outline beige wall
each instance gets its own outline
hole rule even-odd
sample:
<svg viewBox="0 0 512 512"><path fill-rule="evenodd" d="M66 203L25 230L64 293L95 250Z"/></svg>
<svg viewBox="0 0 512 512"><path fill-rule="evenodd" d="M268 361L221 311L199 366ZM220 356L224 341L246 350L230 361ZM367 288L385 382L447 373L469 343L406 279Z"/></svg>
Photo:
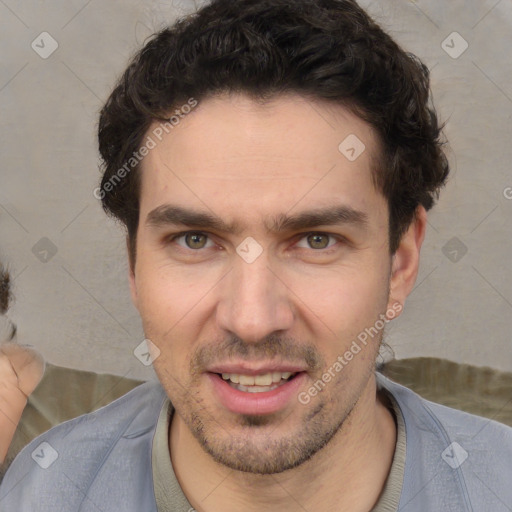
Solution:
<svg viewBox="0 0 512 512"><path fill-rule="evenodd" d="M123 234L113 222L106 219L93 195L99 176L95 137L98 110L131 53L153 30L194 4L189 1L86 0L70 1L3 0L0 4L0 125L2 146L0 200L0 253L15 275L16 302L11 314L18 324L20 341L38 346L48 360L56 364L135 377L150 377L153 373L136 359L132 352L143 339L139 319L129 300ZM409 299L403 316L393 323L387 338L399 357L426 355L512 371L512 240L509 222L512 216L512 64L512 3L507 0L418 0L388 0L376 2L361 1L406 48L419 55L431 67L435 102L447 124L446 133L451 142L452 178L430 218L417 287ZM464 41L451 33L457 31L470 46L460 55ZM33 40L35 49L45 57L56 43L59 47L44 60L31 46Z"/></svg>

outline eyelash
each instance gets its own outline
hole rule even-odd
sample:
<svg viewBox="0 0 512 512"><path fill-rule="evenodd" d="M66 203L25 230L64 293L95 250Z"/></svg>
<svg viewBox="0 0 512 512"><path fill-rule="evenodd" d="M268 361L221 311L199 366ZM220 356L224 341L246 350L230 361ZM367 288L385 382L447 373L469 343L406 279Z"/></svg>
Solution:
<svg viewBox="0 0 512 512"><path fill-rule="evenodd" d="M296 236L300 236L299 241L312 235L320 235L327 236L338 241L342 243L347 243L347 240L343 236L339 235L335 235L330 233L312 231L314 232L301 233ZM185 236L189 234L194 234L206 236L210 241L211 239L207 233L200 231L184 231L171 236L166 238L165 241L166 244L175 242L176 240ZM334 251L328 249L332 249L336 244L322 249L314 249L310 248L310 250L318 253L329 254ZM195 252L198 253L202 250L207 248L196 249L192 249L187 247L183 247L178 244L179 250L191 253Z"/></svg>

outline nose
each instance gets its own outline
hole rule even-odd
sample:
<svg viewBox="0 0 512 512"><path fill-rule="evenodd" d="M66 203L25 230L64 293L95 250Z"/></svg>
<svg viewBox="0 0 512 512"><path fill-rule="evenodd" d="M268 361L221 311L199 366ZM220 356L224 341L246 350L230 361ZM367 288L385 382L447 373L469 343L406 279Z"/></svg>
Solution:
<svg viewBox="0 0 512 512"><path fill-rule="evenodd" d="M294 318L294 312L290 299L291 293L279 272L269 266L265 251L256 261L249 263L240 258L235 261L233 270L226 276L217 310L217 323L220 328L230 332L247 342L257 342L278 331L285 331L291 328Z"/></svg>

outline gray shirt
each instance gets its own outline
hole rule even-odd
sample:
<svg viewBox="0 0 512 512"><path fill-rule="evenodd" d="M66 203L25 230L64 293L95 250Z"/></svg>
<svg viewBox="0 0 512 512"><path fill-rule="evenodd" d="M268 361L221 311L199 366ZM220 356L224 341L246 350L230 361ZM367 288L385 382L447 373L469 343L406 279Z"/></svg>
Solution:
<svg viewBox="0 0 512 512"><path fill-rule="evenodd" d="M152 465L154 488L157 507L158 512L190 512L194 510L183 493L175 475L169 454L169 446L168 439L170 424L174 410L170 401L166 400L163 405L160 413L153 442ZM397 427L397 441L391 468L383 490L376 505L371 512L396 512L398 508L402 486L405 462L406 438L404 421L400 408L391 394L381 387L381 392L383 392L390 403L391 411L395 419Z"/></svg>
<svg viewBox="0 0 512 512"><path fill-rule="evenodd" d="M161 497L166 488L175 499L170 510L188 512L190 507L175 479L169 478L169 471L153 474L153 457L164 453L170 466L167 435L157 435L158 421L168 422L169 406L165 392L159 383L152 382L140 385L116 401L94 412L60 424L34 440L21 451L8 470L0 487L0 511L5 512L142 512L158 512L156 495ZM512 501L512 428L499 423L424 400L411 390L377 374L377 383L394 398L393 411L397 406L402 416L406 445L402 484L399 492L396 483L395 470L402 455L396 452L391 472L378 506L396 510L396 497L399 493L398 509L402 512L509 512ZM400 415L396 415L398 432ZM401 446L399 433L397 447Z"/></svg>

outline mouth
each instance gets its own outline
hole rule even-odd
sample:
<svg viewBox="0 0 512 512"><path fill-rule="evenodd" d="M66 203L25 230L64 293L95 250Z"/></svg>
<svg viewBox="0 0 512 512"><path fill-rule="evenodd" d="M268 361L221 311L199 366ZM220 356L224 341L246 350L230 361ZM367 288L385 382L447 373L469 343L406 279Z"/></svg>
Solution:
<svg viewBox="0 0 512 512"><path fill-rule="evenodd" d="M217 374L233 388L243 392L254 393L264 393L276 389L295 377L298 373L286 372L269 372L259 375L248 375L232 373L227 373Z"/></svg>
<svg viewBox="0 0 512 512"><path fill-rule="evenodd" d="M220 405L232 413L250 415L261 415L275 413L298 404L297 397L306 380L307 372L297 367L266 368L252 369L239 366L226 367L213 369L206 373L215 397Z"/></svg>

